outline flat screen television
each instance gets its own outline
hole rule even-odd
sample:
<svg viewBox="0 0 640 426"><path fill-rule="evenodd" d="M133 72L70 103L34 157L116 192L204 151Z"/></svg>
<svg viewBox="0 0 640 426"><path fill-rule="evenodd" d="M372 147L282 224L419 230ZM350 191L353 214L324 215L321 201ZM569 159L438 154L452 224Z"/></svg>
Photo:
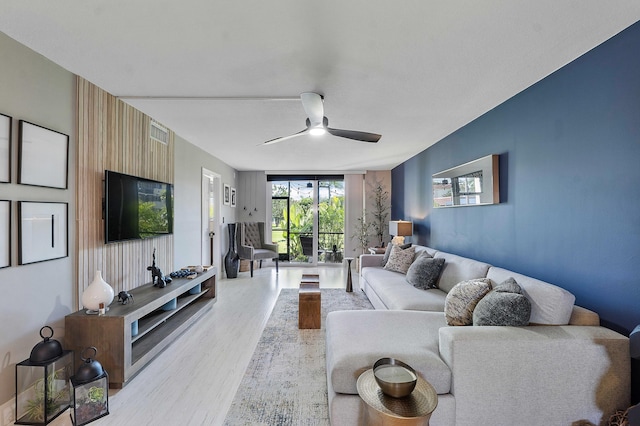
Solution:
<svg viewBox="0 0 640 426"><path fill-rule="evenodd" d="M104 222L105 230L105 243L149 238L172 234L173 230L173 185L171 184L105 170Z"/></svg>

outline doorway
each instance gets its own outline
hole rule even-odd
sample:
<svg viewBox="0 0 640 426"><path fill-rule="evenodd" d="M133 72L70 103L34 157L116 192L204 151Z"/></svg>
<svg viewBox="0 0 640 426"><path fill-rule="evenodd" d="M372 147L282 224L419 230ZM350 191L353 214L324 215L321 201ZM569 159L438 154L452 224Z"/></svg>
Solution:
<svg viewBox="0 0 640 426"><path fill-rule="evenodd" d="M292 177L286 179L270 179L272 197L272 241L278 245L279 257L280 261L296 264L342 264L344 252L345 214L345 189L343 176L309 177Z"/></svg>
<svg viewBox="0 0 640 426"><path fill-rule="evenodd" d="M201 264L219 266L221 263L220 231L221 227L220 219L221 199L221 176L218 174L204 168L202 169L201 234Z"/></svg>

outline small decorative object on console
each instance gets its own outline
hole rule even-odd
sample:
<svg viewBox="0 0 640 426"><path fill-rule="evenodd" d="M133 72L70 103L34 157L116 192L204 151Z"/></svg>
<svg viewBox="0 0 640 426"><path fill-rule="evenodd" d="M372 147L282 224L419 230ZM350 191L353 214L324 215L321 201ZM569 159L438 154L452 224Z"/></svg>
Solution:
<svg viewBox="0 0 640 426"><path fill-rule="evenodd" d="M152 280L153 286L163 288L173 280L169 277L164 276L161 270L156 265L156 258L155 254L156 250L154 247L153 256L153 260L152 265L147 267L147 271L151 271L152 275Z"/></svg>
<svg viewBox="0 0 640 426"><path fill-rule="evenodd" d="M135 300L134 299L133 295L125 291L121 291L118 295L118 300L122 305L126 305L129 301L133 302Z"/></svg>
<svg viewBox="0 0 640 426"><path fill-rule="evenodd" d="M68 350L65 351L57 340L51 339L54 330L49 326L45 326L39 331L43 341L34 346L28 359L16 364L16 395L15 402L16 424L45 425L51 422L69 407L70 398L69 381L73 368L73 352ZM46 328L52 333L46 337L42 334Z"/></svg>
<svg viewBox="0 0 640 426"><path fill-rule="evenodd" d="M89 356L85 357L85 353L92 350L94 358L98 350L94 347L83 349L81 356L83 363L77 370L74 376L70 378L73 396L70 414L73 425L78 426L84 425L109 414L108 403L108 375L99 362Z"/></svg>
<svg viewBox="0 0 640 426"><path fill-rule="evenodd" d="M171 278L186 278L191 279L197 277L197 273L187 269L183 269L181 270L172 272L169 274Z"/></svg>
<svg viewBox="0 0 640 426"><path fill-rule="evenodd" d="M101 270L96 271L94 279L88 287L84 291L81 298L83 307L87 309L86 314L97 314L100 308L100 304L104 304L105 310L108 310L108 307L112 302L114 298L114 290L102 277Z"/></svg>

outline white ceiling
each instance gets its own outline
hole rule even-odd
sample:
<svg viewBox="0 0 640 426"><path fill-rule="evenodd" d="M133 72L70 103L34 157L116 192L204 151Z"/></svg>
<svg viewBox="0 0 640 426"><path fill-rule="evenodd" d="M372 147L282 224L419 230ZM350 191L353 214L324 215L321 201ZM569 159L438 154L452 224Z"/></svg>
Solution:
<svg viewBox="0 0 640 426"><path fill-rule="evenodd" d="M639 20L640 0L603 0L466 0L462 1L300 0L245 1L231 0L90 0L3 0L0 6L0 30L72 72L78 74L168 126L185 139L239 170L310 171L386 170L396 166ZM377 145L329 136L303 137L263 147L260 142L304 130L306 116L297 95L312 90L325 96L325 112L331 127L383 134Z"/></svg>

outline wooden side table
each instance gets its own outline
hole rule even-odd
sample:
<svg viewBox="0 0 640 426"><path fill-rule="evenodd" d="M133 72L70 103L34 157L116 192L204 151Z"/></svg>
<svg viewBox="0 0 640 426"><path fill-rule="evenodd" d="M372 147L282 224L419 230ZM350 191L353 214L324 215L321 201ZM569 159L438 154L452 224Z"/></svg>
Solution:
<svg viewBox="0 0 640 426"><path fill-rule="evenodd" d="M303 274L299 291L299 329L321 329L321 293L319 287L319 275L315 274Z"/></svg>
<svg viewBox="0 0 640 426"><path fill-rule="evenodd" d="M319 289L299 289L299 329L321 329L321 293Z"/></svg>
<svg viewBox="0 0 640 426"><path fill-rule="evenodd" d="M365 424L369 426L424 425L428 426L430 417L437 405L437 394L432 385L419 376L415 390L409 396L402 398L396 398L385 395L376 382L371 368L360 375L357 381L357 389L365 407Z"/></svg>

